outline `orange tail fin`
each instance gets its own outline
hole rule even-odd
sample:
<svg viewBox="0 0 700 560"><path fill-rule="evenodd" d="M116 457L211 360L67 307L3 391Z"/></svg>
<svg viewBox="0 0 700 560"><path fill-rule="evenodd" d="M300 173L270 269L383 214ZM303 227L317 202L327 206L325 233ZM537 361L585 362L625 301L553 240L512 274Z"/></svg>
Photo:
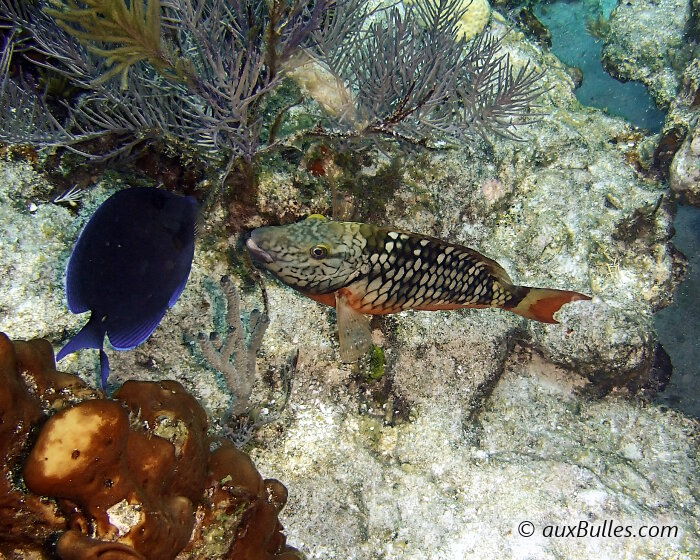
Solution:
<svg viewBox="0 0 700 560"><path fill-rule="evenodd" d="M562 306L573 301L586 300L591 300L589 296L573 291L539 288L521 287L522 290L526 290L526 295L517 306L506 309L527 318L546 323L558 324L553 316Z"/></svg>

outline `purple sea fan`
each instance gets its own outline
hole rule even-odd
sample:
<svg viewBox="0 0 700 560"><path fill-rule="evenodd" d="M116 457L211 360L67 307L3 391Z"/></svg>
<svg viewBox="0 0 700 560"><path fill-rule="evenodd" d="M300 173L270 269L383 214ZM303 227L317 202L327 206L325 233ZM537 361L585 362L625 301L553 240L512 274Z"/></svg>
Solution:
<svg viewBox="0 0 700 560"><path fill-rule="evenodd" d="M515 126L539 119L540 114L532 108L537 100L547 89L541 83L544 72L527 63L516 72L512 66L509 54L500 53L503 38L489 33L482 33L470 43L462 60L452 108L457 114L454 126L459 129L471 130L485 137L488 133L513 140L523 140L515 131Z"/></svg>
<svg viewBox="0 0 700 560"><path fill-rule="evenodd" d="M0 0L0 29L5 29L5 46L0 65L0 141L27 142L40 146L65 146L94 158L127 154L150 141L162 139L171 146L187 147L226 175L241 159L250 164L260 151L274 149L283 141L276 136L287 109L275 109L279 100L268 103L287 74L294 79L294 68L314 59L324 68L341 106L338 110L320 98L327 115L302 133L347 137L377 134L422 145L445 136L454 138L473 133L519 139L514 127L538 117L531 107L544 90L540 83L542 72L529 65L514 70L508 55L502 53L502 39L485 32L468 42L460 31L460 20L470 5L462 0L417 0L370 8L364 0L57 0L30 2ZM68 83L73 93L61 99L41 90L39 76L46 80L57 76ZM107 135L113 140L101 144L93 141ZM108 153L94 153L107 146Z"/></svg>
<svg viewBox="0 0 700 560"><path fill-rule="evenodd" d="M538 116L531 107L545 90L540 84L543 73L528 64L516 71L511 64L509 55L502 52L502 39L485 29L472 40L465 40L460 30L460 20L470 6L462 0L416 0L404 6L394 6L379 12L369 12L360 0L349 0L339 9L328 14L322 28L325 32L314 37L316 52L335 75L342 78L354 95L357 107L355 127L360 133L378 133L422 143L430 135L458 137L468 133L489 134L519 140L514 127L535 120Z"/></svg>

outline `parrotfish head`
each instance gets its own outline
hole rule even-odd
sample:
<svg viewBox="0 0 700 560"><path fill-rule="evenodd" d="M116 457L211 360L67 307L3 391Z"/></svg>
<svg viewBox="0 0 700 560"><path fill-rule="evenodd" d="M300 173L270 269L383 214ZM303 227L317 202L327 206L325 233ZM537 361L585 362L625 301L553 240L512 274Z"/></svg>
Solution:
<svg viewBox="0 0 700 560"><path fill-rule="evenodd" d="M246 244L248 250L258 265L268 270L286 284L307 294L327 294L346 286L364 274L369 270L368 258L364 251L367 241L359 231L363 225L358 223L329 221L319 215L313 215L303 221L289 225L264 227L253 230Z"/></svg>

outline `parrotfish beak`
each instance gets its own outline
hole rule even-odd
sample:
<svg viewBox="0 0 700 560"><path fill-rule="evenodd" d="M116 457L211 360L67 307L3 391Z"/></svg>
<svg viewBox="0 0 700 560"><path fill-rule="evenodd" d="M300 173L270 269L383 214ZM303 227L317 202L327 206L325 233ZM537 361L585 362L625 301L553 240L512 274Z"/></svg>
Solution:
<svg viewBox="0 0 700 560"><path fill-rule="evenodd" d="M274 259L266 252L257 245L251 236L246 242L246 247L254 260L264 263L272 263Z"/></svg>

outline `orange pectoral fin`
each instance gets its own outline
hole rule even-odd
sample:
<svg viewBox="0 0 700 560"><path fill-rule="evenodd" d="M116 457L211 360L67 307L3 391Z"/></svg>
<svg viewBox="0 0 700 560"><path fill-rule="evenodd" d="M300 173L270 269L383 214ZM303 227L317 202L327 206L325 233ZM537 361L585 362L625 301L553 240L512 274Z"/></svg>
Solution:
<svg viewBox="0 0 700 560"><path fill-rule="evenodd" d="M562 306L573 301L590 300L591 296L572 291L537 288L528 288L528 292L518 305L514 307L506 309L527 318L546 323L556 324L558 323L553 316Z"/></svg>
<svg viewBox="0 0 700 560"><path fill-rule="evenodd" d="M357 296L353 291L347 288L342 288L334 292L323 294L313 294L305 292L300 292L305 296L319 303L332 307L337 307L338 297L342 296L344 303L356 311L364 314L385 313L384 311L375 311L368 307L364 307L360 304L362 298Z"/></svg>
<svg viewBox="0 0 700 560"><path fill-rule="evenodd" d="M330 293L326 294L311 294L302 292L305 296L313 300L325 305L332 307L336 307L336 296L335 292Z"/></svg>

